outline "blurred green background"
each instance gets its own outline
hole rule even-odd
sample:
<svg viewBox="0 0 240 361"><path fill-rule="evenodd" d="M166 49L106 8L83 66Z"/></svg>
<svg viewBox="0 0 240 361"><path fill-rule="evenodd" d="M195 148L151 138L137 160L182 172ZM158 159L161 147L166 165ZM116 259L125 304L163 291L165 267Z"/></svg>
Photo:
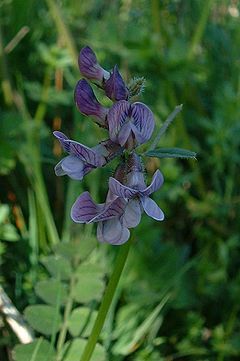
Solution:
<svg viewBox="0 0 240 361"><path fill-rule="evenodd" d="M71 204L82 191L89 190L96 201L101 202L105 199L108 178L114 170L114 164L90 174L81 182L56 177L53 168L63 155L59 145L52 135L53 130L60 129L73 139L91 146L100 141L104 133L88 118L77 112L73 99L74 86L81 76L77 67L78 52L84 45L91 45L105 69L111 69L117 62L124 78L128 81L135 76L145 76L146 88L140 99L153 110L156 122L156 132L176 105L183 104L183 109L162 139L160 146L185 148L198 152L197 160L145 159L149 180L156 169L160 168L165 178L164 186L153 196L165 213L165 222L157 222L144 215L141 223L134 231L134 241L122 279L93 360L171 361L176 360L217 361L240 360L240 269L240 216L239 212L240 160L240 51L240 4L238 0L114 0L61 0L0 0L0 135L0 172L1 176L0 199L0 283L4 290L35 332L35 341L29 346L21 345L0 309L0 361L77 361L98 307L107 278L111 271L118 248L107 245L98 245L95 238L95 227L72 224L69 214ZM107 104L101 93L96 91L99 100Z"/></svg>

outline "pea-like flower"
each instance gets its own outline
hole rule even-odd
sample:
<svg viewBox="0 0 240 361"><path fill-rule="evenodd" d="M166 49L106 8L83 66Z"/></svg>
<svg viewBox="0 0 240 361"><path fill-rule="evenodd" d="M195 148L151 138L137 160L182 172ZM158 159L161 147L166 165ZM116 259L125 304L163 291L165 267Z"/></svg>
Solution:
<svg viewBox="0 0 240 361"><path fill-rule="evenodd" d="M54 133L55 137L59 140L63 148L69 155L61 160L55 167L55 172L57 176L68 175L71 179L82 180L85 175L95 168L101 167L111 160L121 152L121 147L110 140L105 141L92 148L90 148L82 144L75 141L71 140L65 135L62 132L56 131Z"/></svg>
<svg viewBox="0 0 240 361"><path fill-rule="evenodd" d="M106 80L110 77L110 73L102 68L99 64L96 56L92 49L88 46L87 46L83 48L82 48L80 52L78 60L80 72L88 79L96 82L100 85Z"/></svg>
<svg viewBox="0 0 240 361"><path fill-rule="evenodd" d="M141 214L144 209L146 214L156 220L162 221L164 219L164 215L162 211L158 206L154 200L149 197L150 195L161 187L164 181L162 173L158 169L154 174L151 184L147 187L144 180L144 176L140 159L135 153L132 153L129 158L129 171L127 175L125 184L123 184L118 180L116 178L110 177L109 182L109 189L114 195L122 198L128 201L128 206L132 211L136 215Z"/></svg>
<svg viewBox="0 0 240 361"><path fill-rule="evenodd" d="M92 116L99 125L103 127L107 127L106 119L108 111L108 109L100 104L96 98L96 97L91 87L88 82L84 79L83 79L79 81L78 82L76 86L74 96L76 105L79 111L83 114L88 116Z"/></svg>
<svg viewBox="0 0 240 361"><path fill-rule="evenodd" d="M74 204L71 211L71 216L74 222L79 223L91 223L98 222L97 233L97 237L100 242L105 242L110 243L114 245L123 244L129 239L130 233L127 227L123 225L122 218L127 202L123 199L115 196L110 192L108 192L107 198L105 203L101 204L97 204L93 202L91 195L87 192L83 192L78 198Z"/></svg>
<svg viewBox="0 0 240 361"><path fill-rule="evenodd" d="M151 184L147 187L144 181L143 173L137 172L130 172L129 177L134 181L132 187L124 185L114 178L110 177L109 184L109 188L111 192L117 196L129 201L129 207L137 214L141 214L143 209L146 214L156 220L162 221L164 219L164 215L162 211L158 206L154 200L148 196L160 188L163 182L163 177L160 171L158 169L154 175Z"/></svg>
<svg viewBox="0 0 240 361"><path fill-rule="evenodd" d="M138 145L145 143L149 140L153 132L155 124L153 114L151 110L147 106L142 103L138 102L131 104L125 100L121 100L113 105L110 109L108 113L108 122L110 139L115 142L129 149L132 149Z"/></svg>
<svg viewBox="0 0 240 361"><path fill-rule="evenodd" d="M109 78L104 85L104 89L106 94L111 100L116 101L124 100L128 99L129 92L118 69L117 65L115 65L113 70Z"/></svg>

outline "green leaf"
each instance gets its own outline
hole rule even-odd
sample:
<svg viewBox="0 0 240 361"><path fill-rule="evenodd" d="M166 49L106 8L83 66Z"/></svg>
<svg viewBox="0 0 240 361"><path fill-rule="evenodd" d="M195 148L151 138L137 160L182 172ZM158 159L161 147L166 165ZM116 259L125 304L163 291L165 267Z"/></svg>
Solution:
<svg viewBox="0 0 240 361"><path fill-rule="evenodd" d="M58 332L59 328L60 328L62 319L60 314L58 310L54 307L46 305L32 305L34 306L29 306L25 309L24 314L26 319L31 326L37 331L45 335L51 335Z"/></svg>
<svg viewBox="0 0 240 361"><path fill-rule="evenodd" d="M97 316L97 311L91 309L86 307L80 307L73 310L70 316L68 326L70 334L75 337L80 335L83 337L88 337L90 334Z"/></svg>
<svg viewBox="0 0 240 361"><path fill-rule="evenodd" d="M196 153L185 149L179 148L159 148L154 150L146 152L145 155L150 157L165 158L191 158L196 159Z"/></svg>
<svg viewBox="0 0 240 361"><path fill-rule="evenodd" d="M73 242L75 241L63 243L65 242L63 242L56 245L55 250L56 254L63 256L64 258L73 259L76 255L80 260L84 260L93 250L96 246L97 242L95 237L88 236L90 237L82 237L80 241Z"/></svg>
<svg viewBox="0 0 240 361"><path fill-rule="evenodd" d="M67 286L58 280L52 279L49 280L41 281L37 283L35 287L35 291L38 296L45 302L51 305L60 305L64 304L67 297Z"/></svg>
<svg viewBox="0 0 240 361"><path fill-rule="evenodd" d="M72 272L71 265L69 261L63 257L59 255L55 255L57 256L50 256L46 257L42 260L44 265L52 276L58 279L66 280L70 278Z"/></svg>
<svg viewBox="0 0 240 361"><path fill-rule="evenodd" d="M77 302L83 303L87 303L93 300L100 300L104 289L105 285L103 281L104 272L102 266L96 263L85 262L85 263L80 264L76 271L77 279L77 283L74 290L74 297Z"/></svg>
<svg viewBox="0 0 240 361"><path fill-rule="evenodd" d="M85 273L87 274L82 274L78 275L78 281L75 287L74 292L74 299L78 302L83 303L87 303L93 300L99 300L101 299L105 284L101 278L94 278L91 274Z"/></svg>
<svg viewBox="0 0 240 361"><path fill-rule="evenodd" d="M46 340L42 338L39 338L28 344L21 344L15 346L13 352L13 359L16 361L54 361L56 356L55 351L52 345Z"/></svg>
<svg viewBox="0 0 240 361"><path fill-rule="evenodd" d="M81 356L83 352L87 342L85 339L77 338L72 341L68 350L67 354L64 359L63 361L75 361L80 360ZM106 361L107 358L105 350L102 345L98 344L96 344L96 346L92 355L91 360L92 361Z"/></svg>

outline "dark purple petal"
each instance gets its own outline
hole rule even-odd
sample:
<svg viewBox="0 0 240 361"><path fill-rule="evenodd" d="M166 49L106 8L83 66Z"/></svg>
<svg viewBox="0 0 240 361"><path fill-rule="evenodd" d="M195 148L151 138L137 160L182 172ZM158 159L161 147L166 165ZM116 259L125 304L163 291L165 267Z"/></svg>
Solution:
<svg viewBox="0 0 240 361"><path fill-rule="evenodd" d="M72 218L74 222L81 223L87 223L91 221L91 219L95 217L98 213L105 206L95 204L90 195L89 192L83 192L77 199L73 205L71 211L71 218Z"/></svg>
<svg viewBox="0 0 240 361"><path fill-rule="evenodd" d="M158 206L155 201L148 197L142 197L140 198L143 208L147 215L156 220L162 221L164 218L164 214L160 208Z"/></svg>
<svg viewBox="0 0 240 361"><path fill-rule="evenodd" d="M141 191L141 194L144 196L148 196L152 193L159 189L162 185L164 180L162 173L158 170L154 173L153 178L151 184L145 189Z"/></svg>
<svg viewBox="0 0 240 361"><path fill-rule="evenodd" d="M133 125L132 130L135 136L138 143L139 144L141 144L149 140L153 132L155 124L153 114L151 110L148 107L142 103L138 102L137 102L132 105L131 120L131 121Z"/></svg>
<svg viewBox="0 0 240 361"><path fill-rule="evenodd" d="M124 100L123 100L114 104L110 109L108 113L108 118L109 131L110 139L114 142L118 143L118 133L128 117L130 108L130 103Z"/></svg>
<svg viewBox="0 0 240 361"><path fill-rule="evenodd" d="M69 155L61 160L55 167L55 174L58 176L68 175L71 178L77 180L82 180L83 177L89 172L93 169L93 167L88 165L88 166L85 165L83 161L75 156L71 155Z"/></svg>
<svg viewBox="0 0 240 361"><path fill-rule="evenodd" d="M91 80L96 80L100 82L100 83L105 79L103 78L108 79L108 78L110 74L103 69L98 63L96 56L92 49L88 46L87 46L80 50L80 52L78 61L79 65L79 68L82 75Z"/></svg>
<svg viewBox="0 0 240 361"><path fill-rule="evenodd" d="M92 116L96 119L97 123L105 127L106 127L106 117L108 112L107 108L103 107L97 100L91 87L85 79L81 79L77 84L75 90L74 96L76 105L80 112L88 116Z"/></svg>
<svg viewBox="0 0 240 361"><path fill-rule="evenodd" d="M140 222L141 218L141 208L139 199L132 199L130 200L129 200L122 217L122 222L125 227L130 228L136 227Z"/></svg>
<svg viewBox="0 0 240 361"><path fill-rule="evenodd" d="M111 73L110 77L106 82L104 86L104 89L107 96L111 99L115 101L126 100L128 97L128 91L126 86L118 69L117 65L115 65L115 66L112 73Z"/></svg>
<svg viewBox="0 0 240 361"><path fill-rule="evenodd" d="M109 181L109 188L112 193L118 196L123 198L130 199L138 195L139 193L139 191L135 189L128 187L124 185L114 178L110 176Z"/></svg>
<svg viewBox="0 0 240 361"><path fill-rule="evenodd" d="M130 233L128 229L122 225L118 218L114 219L102 222L101 221L98 225L97 232L97 237L100 242L104 242L109 243L113 245L120 245L128 241L129 237L130 237Z"/></svg>
<svg viewBox="0 0 240 361"><path fill-rule="evenodd" d="M120 198L116 198L110 202L105 204L104 208L93 218L92 218L90 222L96 222L108 220L113 218L121 216L125 210L126 202L124 199Z"/></svg>

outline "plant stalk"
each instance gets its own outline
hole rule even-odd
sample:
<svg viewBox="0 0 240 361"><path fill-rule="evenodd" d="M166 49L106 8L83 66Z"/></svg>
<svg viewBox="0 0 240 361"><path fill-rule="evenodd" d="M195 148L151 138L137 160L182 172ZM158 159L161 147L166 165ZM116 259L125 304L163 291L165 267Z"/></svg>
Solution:
<svg viewBox="0 0 240 361"><path fill-rule="evenodd" d="M114 296L120 278L125 264L127 259L131 243L131 238L128 242L121 246L119 253L116 260L115 267L106 289L101 305L99 309L98 315L87 343L82 356L81 357L81 361L89 361L95 348L97 342L103 326L108 312Z"/></svg>

